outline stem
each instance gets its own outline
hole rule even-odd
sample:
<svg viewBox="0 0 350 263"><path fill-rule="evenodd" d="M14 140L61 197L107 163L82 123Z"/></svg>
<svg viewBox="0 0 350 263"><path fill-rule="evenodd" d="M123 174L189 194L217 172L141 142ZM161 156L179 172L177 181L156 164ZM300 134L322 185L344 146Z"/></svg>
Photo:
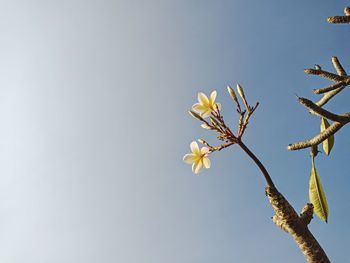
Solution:
<svg viewBox="0 0 350 263"><path fill-rule="evenodd" d="M265 167L260 161L241 140L237 140L237 144L241 147L256 164L263 174L268 185L265 190L272 207L276 214L272 217L272 221L283 230L293 237L295 241L304 255L308 263L330 263L330 261L319 243L309 230L307 225L309 224L312 218L313 206L311 205L311 215L306 215L307 219L305 221L305 211L299 216L295 210L283 196L283 195L279 193Z"/></svg>
<svg viewBox="0 0 350 263"><path fill-rule="evenodd" d="M264 166L260 161L241 140L238 140L237 144L241 147L250 158L254 161L261 171L266 181L268 186L272 188L275 188L275 186L268 172Z"/></svg>

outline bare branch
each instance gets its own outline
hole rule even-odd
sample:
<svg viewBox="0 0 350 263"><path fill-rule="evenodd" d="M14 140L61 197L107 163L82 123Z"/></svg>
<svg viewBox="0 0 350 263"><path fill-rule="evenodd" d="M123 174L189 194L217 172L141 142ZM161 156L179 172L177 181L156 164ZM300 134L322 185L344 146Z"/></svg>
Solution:
<svg viewBox="0 0 350 263"><path fill-rule="evenodd" d="M323 88L318 89L314 89L313 92L316 94L320 94L335 90L336 89L340 88L346 85L344 81L339 81L341 82L338 82L330 86Z"/></svg>
<svg viewBox="0 0 350 263"><path fill-rule="evenodd" d="M330 17L326 20L330 23L337 24L343 24L350 23L350 16L333 16L331 17Z"/></svg>
<svg viewBox="0 0 350 263"><path fill-rule="evenodd" d="M343 77L323 70L308 68L309 69L304 69L304 72L307 74L318 75L325 78L329 79L336 82L344 80L343 79Z"/></svg>
<svg viewBox="0 0 350 263"><path fill-rule="evenodd" d="M333 23L337 24L341 23L342 24L346 23L350 23L350 7L346 7L345 6L344 11L345 16L333 16L328 18L327 20L329 23Z"/></svg>
<svg viewBox="0 0 350 263"><path fill-rule="evenodd" d="M319 89L313 89L314 93L318 94L325 93L323 97L317 102L316 103L317 106L322 106L324 105L331 99L340 92L347 86L350 85L350 76L347 76L345 71L338 59L337 57L333 56L332 59L333 66L334 66L336 70L339 75L334 74L326 71L321 70L321 67L318 65L315 66L315 69L305 69L304 71L308 74L319 75L321 76L337 82L337 83L327 87Z"/></svg>
<svg viewBox="0 0 350 263"><path fill-rule="evenodd" d="M327 129L322 132L314 137L308 140L288 145L288 150L298 150L311 147L317 145L321 143L328 138L333 135L345 125L344 123L334 122L334 123L330 125Z"/></svg>
<svg viewBox="0 0 350 263"><path fill-rule="evenodd" d="M322 108L325 104L346 87L350 84L350 76L347 75L344 69L336 56L332 56L332 63L338 74L338 75L322 70L319 65L315 65L315 69L305 69L304 72L308 74L318 75L336 82L336 83L327 87L319 89L313 89L314 93L319 94L324 93L323 97L319 101L315 103L305 98L298 98L299 103L308 108L311 113L318 116L334 121L335 122L325 130L319 134L312 138L308 140L288 145L288 150L297 150L305 148L314 147L321 143L328 138L336 133L340 129L345 125L350 122L350 113L346 113L339 115L333 113ZM346 9L348 13L350 14L350 9Z"/></svg>
<svg viewBox="0 0 350 263"><path fill-rule="evenodd" d="M310 100L301 97L298 99L299 103L308 108L311 112L312 113L321 117L323 117L330 120L342 123L346 123L350 121L350 117L342 115L338 115L328 111L317 105Z"/></svg>
<svg viewBox="0 0 350 263"><path fill-rule="evenodd" d="M300 220L306 225L308 225L311 221L313 217L313 208L314 208L312 203L307 203L303 208L300 215Z"/></svg>
<svg viewBox="0 0 350 263"><path fill-rule="evenodd" d="M338 74L338 75L342 76L346 76L347 75L344 69L336 56L333 56L332 58L332 62L334 67L336 70Z"/></svg>
<svg viewBox="0 0 350 263"><path fill-rule="evenodd" d="M316 105L321 106L325 105L326 103L336 95L343 90L346 86L342 87L341 87L334 90L326 93L319 101L315 103Z"/></svg>

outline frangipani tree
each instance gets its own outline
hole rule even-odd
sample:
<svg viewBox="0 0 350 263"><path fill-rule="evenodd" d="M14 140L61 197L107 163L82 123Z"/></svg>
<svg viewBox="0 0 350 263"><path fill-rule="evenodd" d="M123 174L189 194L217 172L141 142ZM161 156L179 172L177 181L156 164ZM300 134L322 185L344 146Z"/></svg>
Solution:
<svg viewBox="0 0 350 263"><path fill-rule="evenodd" d="M327 222L329 212L325 193L315 165L315 158L319 152L318 147L321 143L324 151L329 156L334 144L334 135L343 127L350 122L350 112L339 114L328 111L324 107L333 97L345 89L350 83L350 79L337 57L331 57L336 73L325 71L317 64L314 68L304 69L305 73L323 77L335 82L327 87L313 90L315 94L324 94L319 101L315 102L302 97L298 97L299 103L307 108L309 112L320 119L320 133L308 140L287 145L289 150L310 149L311 163L311 171L309 185L309 195L310 203L305 204L299 215L288 201L278 190L267 170L258 158L246 145L243 141L243 137L251 117L259 105L257 102L254 106L249 104L242 86L237 83L236 92L230 85L226 88L236 108L238 116L238 124L235 132L226 124L221 112L221 104L216 102L217 92L213 91L209 97L203 93L198 93L198 103L193 105L190 114L201 123L202 128L214 131L221 144L217 146L213 146L201 138L197 141L204 146L200 148L195 140L190 145L191 153L184 155L184 161L192 165L192 172L197 173L203 168L210 168L210 154L220 151L233 145L237 145L253 160L260 170L266 182L265 193L275 213L271 219L274 223L293 238L309 263L323 263L330 262L324 250L308 228L314 213L322 220ZM329 23L350 23L350 7L345 7L343 16L334 16L327 19Z"/></svg>

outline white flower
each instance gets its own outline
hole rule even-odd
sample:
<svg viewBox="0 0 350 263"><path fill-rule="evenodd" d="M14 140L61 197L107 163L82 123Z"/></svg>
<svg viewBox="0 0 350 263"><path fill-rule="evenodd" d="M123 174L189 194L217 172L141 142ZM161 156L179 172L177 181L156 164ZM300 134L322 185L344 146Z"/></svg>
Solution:
<svg viewBox="0 0 350 263"><path fill-rule="evenodd" d="M196 141L193 141L190 145L190 146L192 153L186 154L183 158L184 162L189 163L187 164L192 164L192 171L196 174L204 167L208 169L209 168L210 168L211 163L208 157L209 150L210 149L206 147L202 147L200 150Z"/></svg>
<svg viewBox="0 0 350 263"><path fill-rule="evenodd" d="M194 104L192 107L193 110L197 112L204 118L209 117L212 111L217 109L216 108L216 107L221 108L221 106L219 103L215 103L216 95L217 97L217 92L214 90L211 94L209 99L203 92L198 93L198 103Z"/></svg>

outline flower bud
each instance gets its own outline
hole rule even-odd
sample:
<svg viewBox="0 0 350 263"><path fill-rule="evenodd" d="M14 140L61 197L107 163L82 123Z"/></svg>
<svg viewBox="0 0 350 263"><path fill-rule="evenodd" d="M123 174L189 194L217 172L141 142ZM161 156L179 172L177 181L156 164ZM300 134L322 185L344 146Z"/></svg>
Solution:
<svg viewBox="0 0 350 263"><path fill-rule="evenodd" d="M199 114L191 110L190 112L189 110L189 114L196 119L198 119L200 121L205 121Z"/></svg>
<svg viewBox="0 0 350 263"><path fill-rule="evenodd" d="M208 130L213 129L205 123L204 123L200 125L202 126L201 127L205 129L210 129Z"/></svg>
<svg viewBox="0 0 350 263"><path fill-rule="evenodd" d="M240 84L237 84L237 91L243 100L245 97L244 91Z"/></svg>
<svg viewBox="0 0 350 263"><path fill-rule="evenodd" d="M345 7L344 9L344 13L346 16L350 16L350 7Z"/></svg>
<svg viewBox="0 0 350 263"><path fill-rule="evenodd" d="M237 97L234 91L231 86L228 85L227 88L228 92L233 100L236 101L237 101Z"/></svg>
<svg viewBox="0 0 350 263"><path fill-rule="evenodd" d="M317 64L315 64L314 68L317 70L321 70L321 66Z"/></svg>
<svg viewBox="0 0 350 263"><path fill-rule="evenodd" d="M202 139L198 139L198 142L202 144L206 144L206 142Z"/></svg>

